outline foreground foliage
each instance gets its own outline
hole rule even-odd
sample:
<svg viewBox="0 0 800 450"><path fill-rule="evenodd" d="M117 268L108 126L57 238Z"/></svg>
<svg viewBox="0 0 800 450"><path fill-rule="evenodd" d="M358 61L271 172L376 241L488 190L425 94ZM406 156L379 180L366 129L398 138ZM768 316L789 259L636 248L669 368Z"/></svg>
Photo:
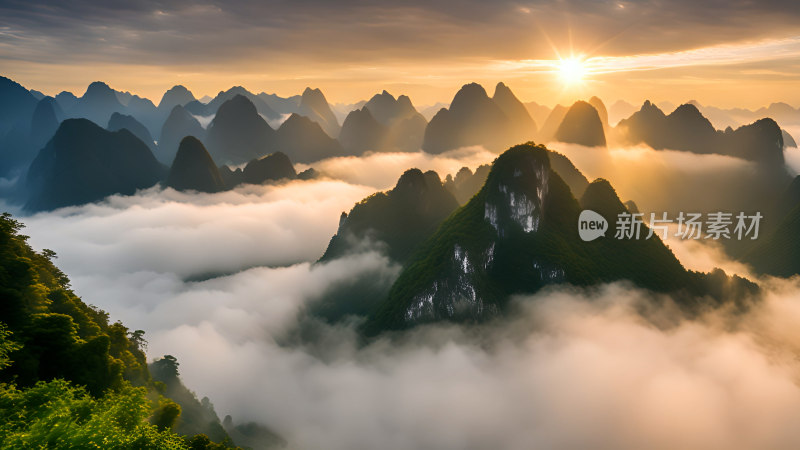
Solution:
<svg viewBox="0 0 800 450"><path fill-rule="evenodd" d="M163 384L153 380L146 362L144 332L140 330L131 331L119 322L109 324L108 313L85 303L70 289L69 278L52 263L56 255L51 251L36 252L27 244L27 237L19 233L23 225L4 212L0 218L0 448L55 448L88 449L94 448L169 449L176 448L209 449L230 447L230 440L218 421L193 426L182 419L182 407L165 394ZM192 437L183 437L173 431L179 422L192 431ZM211 428L218 445L202 433Z"/></svg>

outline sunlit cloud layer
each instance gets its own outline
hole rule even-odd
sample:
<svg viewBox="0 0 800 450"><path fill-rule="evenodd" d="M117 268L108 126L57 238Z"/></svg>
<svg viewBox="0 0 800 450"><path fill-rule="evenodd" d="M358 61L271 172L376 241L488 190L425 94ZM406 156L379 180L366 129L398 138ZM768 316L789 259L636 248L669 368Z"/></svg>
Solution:
<svg viewBox="0 0 800 450"><path fill-rule="evenodd" d="M796 423L800 420L798 304L799 280L762 279L765 298L745 313L712 311L688 320L666 298L620 283L582 290L560 285L516 300L511 317L476 328L440 325L422 327L396 340L382 339L363 347L352 324L323 325L302 314L310 304L343 283L365 279L387 287L401 270L375 249L325 264L314 264L337 227L339 213L376 189L393 184L372 176L392 177L411 165L446 173L454 167L479 164L490 154L474 147L438 156L415 154L375 154L360 158L333 158L314 166L337 178L262 186L246 186L217 194L192 194L154 188L127 197L115 196L102 202L21 217L33 247L55 249L59 266L68 274L77 293L132 328L145 329L150 359L167 353L178 357L183 381L200 396L209 396L219 414L268 425L289 441L291 449L526 448L660 449L693 448L734 450L755 448L794 449L800 436ZM720 189L724 180L746 176L751 164L724 156L653 150L645 147L601 149L554 143L553 147L569 155L586 175L610 178L623 198L635 198L644 208L699 207L696 193L675 188L705 180ZM667 241L686 268L706 271L716 267L748 276L748 268L727 258L720 248L702 241ZM290 338L299 326L320 338L299 342ZM670 198L651 195L658 189L670 194ZM625 178L622 166L637 174Z"/></svg>

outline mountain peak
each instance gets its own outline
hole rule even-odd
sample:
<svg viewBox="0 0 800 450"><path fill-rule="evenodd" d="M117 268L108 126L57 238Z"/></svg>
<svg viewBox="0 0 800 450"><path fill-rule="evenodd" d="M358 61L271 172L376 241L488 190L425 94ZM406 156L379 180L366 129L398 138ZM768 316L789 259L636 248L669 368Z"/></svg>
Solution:
<svg viewBox="0 0 800 450"><path fill-rule="evenodd" d="M669 116L675 115L689 117L700 118L700 117L704 118L703 115L698 108L694 103L685 103L676 108Z"/></svg>
<svg viewBox="0 0 800 450"><path fill-rule="evenodd" d="M416 112L416 109L414 108L409 96L405 95L401 95L397 97L397 102L402 108L411 110L412 111Z"/></svg>
<svg viewBox="0 0 800 450"><path fill-rule="evenodd" d="M496 97L497 96L499 92L506 93L511 93L511 91L509 87L503 82L498 82L495 88L495 92L494 96Z"/></svg>
<svg viewBox="0 0 800 450"><path fill-rule="evenodd" d="M424 174L419 168L413 168L405 171L398 180L393 190L395 192L400 192L400 191L418 188L424 185L426 181Z"/></svg>
<svg viewBox="0 0 800 450"><path fill-rule="evenodd" d="M606 142L603 125L602 121L596 109L589 103L582 101L577 101L570 107L560 125L555 135L556 139L562 142L573 143L586 146L605 146Z"/></svg>
<svg viewBox="0 0 800 450"><path fill-rule="evenodd" d="M308 117L317 122L330 137L337 137L340 130L339 124L328 103L326 98L320 89L307 87L302 94L298 110L300 114Z"/></svg>
<svg viewBox="0 0 800 450"><path fill-rule="evenodd" d="M89 119L93 118L90 113L93 112L98 112L91 109L91 108L101 108L105 113L105 109L109 109L122 108L122 105L117 96L116 92L109 87L105 82L96 81L90 84L80 100L84 107L90 108L89 110L83 112Z"/></svg>
<svg viewBox="0 0 800 450"><path fill-rule="evenodd" d="M548 191L550 168L550 163L546 148L529 143L515 146L503 153L495 160L484 187L485 195L484 218L497 232L500 237L505 236L513 229L518 227L528 234L537 230L542 216Z"/></svg>
<svg viewBox="0 0 800 450"><path fill-rule="evenodd" d="M206 141L208 148L215 160L221 163L241 164L266 154L274 144L275 132L267 123L259 113L254 103L244 95L237 95L221 104L208 129Z"/></svg>
<svg viewBox="0 0 800 450"><path fill-rule="evenodd" d="M190 90L188 90L185 86L181 85L175 85L166 91L167 93L176 94L192 94Z"/></svg>
<svg viewBox="0 0 800 450"><path fill-rule="evenodd" d="M594 107L598 114L604 127L609 125L608 115L608 111L604 103L598 96L593 96L589 99L588 103Z"/></svg>
<svg viewBox="0 0 800 450"><path fill-rule="evenodd" d="M87 92L92 91L103 91L105 90L110 91L112 90L109 85L104 82L100 81L95 81L91 83L90 83L88 87L87 88Z"/></svg>
<svg viewBox="0 0 800 450"><path fill-rule="evenodd" d="M607 180L602 178L599 178L594 180L589 184L580 200L581 206L585 209L589 209L594 211L609 219L614 218L620 213L625 211L626 208L618 196L615 190Z"/></svg>
<svg viewBox="0 0 800 450"><path fill-rule="evenodd" d="M314 126L316 124L312 120L307 117L301 115L296 113L292 113L281 125L280 128L298 128L303 129Z"/></svg>
<svg viewBox="0 0 800 450"><path fill-rule="evenodd" d="M52 209L58 207L93 202L112 194L132 195L138 189L150 187L157 183L163 174L163 169L145 144L132 133L124 129L113 132L104 129L88 119L67 119L61 123L54 136L38 154L29 168L27 178L30 195L26 208L32 210Z"/></svg>
<svg viewBox="0 0 800 450"><path fill-rule="evenodd" d="M450 110L454 110L466 107L468 108L473 102L488 99L489 97L483 86L474 82L463 85L461 89L456 94L451 104Z"/></svg>
<svg viewBox="0 0 800 450"><path fill-rule="evenodd" d="M325 96L319 88L316 88L306 87L303 92L302 95L303 98L311 99L312 98L318 98L318 96Z"/></svg>
<svg viewBox="0 0 800 450"><path fill-rule="evenodd" d="M230 114L232 111L240 114L247 114L249 115L258 114L256 107L248 98L240 94L238 94L221 105L216 115L225 114Z"/></svg>
<svg viewBox="0 0 800 450"><path fill-rule="evenodd" d="M661 115L664 115L663 111L657 106L653 103L648 100L645 100L645 101L640 109L640 112L651 113L657 113Z"/></svg>
<svg viewBox="0 0 800 450"><path fill-rule="evenodd" d="M212 158L200 140L192 136L186 136L181 141L167 180L167 185L177 190L194 190L202 192L217 192L224 189L224 182Z"/></svg>
<svg viewBox="0 0 800 450"><path fill-rule="evenodd" d="M170 109L176 105L184 105L196 99L195 98L192 92L182 85L175 85L164 93L159 103L158 108L163 110Z"/></svg>
<svg viewBox="0 0 800 450"><path fill-rule="evenodd" d="M284 179L294 179L298 176L289 158L284 152L276 152L260 158L250 161L245 167L243 171L243 177L245 182L252 184L262 184L267 181L274 181Z"/></svg>

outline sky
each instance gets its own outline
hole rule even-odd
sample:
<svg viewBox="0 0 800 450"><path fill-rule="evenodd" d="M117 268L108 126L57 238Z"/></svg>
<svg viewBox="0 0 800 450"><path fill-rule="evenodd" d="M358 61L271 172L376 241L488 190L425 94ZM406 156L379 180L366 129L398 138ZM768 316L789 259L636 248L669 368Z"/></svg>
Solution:
<svg viewBox="0 0 800 450"><path fill-rule="evenodd" d="M800 9L793 0L672 0L601 1L593 0L408 1L320 0L292 1L172 1L129 0L59 2L55 1L0 0L0 72L28 87L51 95L67 89L80 95L91 81L104 80L116 89L135 93L157 101L166 89L178 83L188 86L198 98L239 84L255 92L273 92L286 96L299 93L306 85L321 87L331 102L354 103L384 89L410 95L417 106L449 101L461 85L474 80L489 86L503 80L524 100L554 105L597 94L609 102L621 99L637 104L646 98L677 103L692 99L722 107L759 107L778 100L800 106ZM562 74L560 59L577 59L578 74Z"/></svg>

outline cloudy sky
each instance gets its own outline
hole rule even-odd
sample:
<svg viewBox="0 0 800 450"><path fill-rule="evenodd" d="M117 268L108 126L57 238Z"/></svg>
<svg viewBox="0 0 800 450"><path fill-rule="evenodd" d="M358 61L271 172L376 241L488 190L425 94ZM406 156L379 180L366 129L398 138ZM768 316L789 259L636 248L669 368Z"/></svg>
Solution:
<svg viewBox="0 0 800 450"><path fill-rule="evenodd" d="M385 88L398 93L409 93L417 105L449 100L460 85L471 80L491 84L504 80L524 99L551 105L596 93L609 101L624 99L636 103L645 98L677 102L693 99L722 106L758 106L780 100L799 105L800 9L793 0L632 0L504 0L489 2L478 0L391 1L383 0L225 1L155 1L145 0L75 1L1 0L0 5L0 66L4 74L27 86L53 95L64 88L81 94L90 81L101 79L118 88L158 100L165 89L177 83L185 84L200 97L235 85L285 95L299 93L307 84L321 87L333 102L355 102ZM567 84L560 72L559 58L580 58L581 81Z"/></svg>

